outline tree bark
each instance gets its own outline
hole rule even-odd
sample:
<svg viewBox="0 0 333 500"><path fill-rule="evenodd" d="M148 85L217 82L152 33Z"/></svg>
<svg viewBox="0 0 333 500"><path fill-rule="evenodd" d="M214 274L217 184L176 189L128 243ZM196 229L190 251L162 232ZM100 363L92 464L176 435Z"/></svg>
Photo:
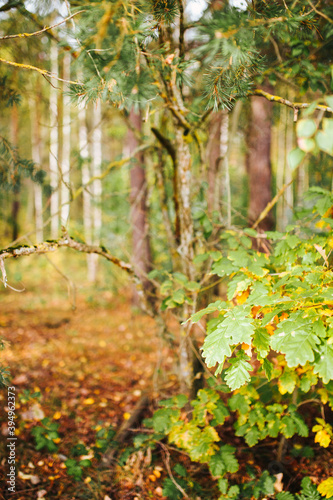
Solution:
<svg viewBox="0 0 333 500"><path fill-rule="evenodd" d="M50 86L49 108L50 116L50 143L49 158L50 182L52 193L50 199L51 232L51 236L54 240L58 237L59 225L59 176L58 167L59 145L58 122L58 97L57 88ZM55 42L51 41L50 59L51 65L51 73L58 77L59 72L58 67L58 50Z"/></svg>
<svg viewBox="0 0 333 500"><path fill-rule="evenodd" d="M88 144L88 132L86 120L86 108L85 104L80 104L78 115L79 127L79 146L81 162L81 169L82 185L86 186L90 178L90 172L88 160L89 155ZM88 187L83 189L83 217L84 239L88 245L92 245L92 225L91 202L91 196L90 187ZM87 260L87 277L89 281L93 281L94 273L94 268L92 258L92 254L87 254L86 258Z"/></svg>
<svg viewBox="0 0 333 500"><path fill-rule="evenodd" d="M32 160L40 167L41 165L41 145L40 122L40 107L39 103L41 98L40 89L39 87L36 98L31 98L30 103L31 128ZM43 241L43 215L42 192L42 188L40 184L34 183L34 193L35 215L36 241L39 243Z"/></svg>
<svg viewBox="0 0 333 500"><path fill-rule="evenodd" d="M102 223L102 180L97 178L101 176L102 154L102 120L101 101L99 100L93 105L92 118L92 129L91 152L91 167L92 175L95 179L91 186L91 191L93 199L92 214L92 240L94 245L99 245L100 243ZM98 255L90 255L89 272L89 279L91 282L95 282L97 277L98 259Z"/></svg>
<svg viewBox="0 0 333 500"><path fill-rule="evenodd" d="M247 168L249 183L249 202L248 215L249 223L253 224L272 198L271 187L271 162L270 158L271 146L271 134L272 104L259 97L251 97L250 105L251 107L248 134ZM273 229L273 216L270 214L260 223L259 228L264 231Z"/></svg>
<svg viewBox="0 0 333 500"><path fill-rule="evenodd" d="M12 232L12 240L14 241L18 238L19 232L19 220L18 222L20 207L20 178L16 184L13 189L13 197L11 214ZM18 124L19 122L18 109L16 104L13 104L11 116L11 141L14 147L18 147Z"/></svg>
<svg viewBox="0 0 333 500"><path fill-rule="evenodd" d="M151 292L151 284L147 277L147 275L151 269L151 263L152 261L149 234L147 210L147 187L146 174L144 164L144 153L141 152L136 155L136 160L130 171L130 201L131 207L130 216L132 228L133 261L133 265L136 274L139 278L146 292ZM128 129L127 140L128 153L130 154L140 145L136 134L140 134L142 125L141 113L138 113L132 108L129 115L129 119L133 129ZM138 306L140 302L139 294L135 288L133 291L133 303Z"/></svg>
<svg viewBox="0 0 333 500"><path fill-rule="evenodd" d="M68 224L70 209L70 149L71 145L70 140L71 128L70 105L70 98L65 92L63 95L63 147L62 152L61 173L62 177L61 181L61 223L66 226ZM65 53L63 60L63 76L64 80L70 80L70 69L71 57L69 53Z"/></svg>

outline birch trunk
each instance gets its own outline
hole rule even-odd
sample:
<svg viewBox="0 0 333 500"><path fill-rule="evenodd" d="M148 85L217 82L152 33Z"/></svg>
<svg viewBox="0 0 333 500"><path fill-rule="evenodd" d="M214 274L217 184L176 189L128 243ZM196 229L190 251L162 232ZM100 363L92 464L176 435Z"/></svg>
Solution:
<svg viewBox="0 0 333 500"><path fill-rule="evenodd" d="M92 124L93 129L92 132L92 153L91 155L92 177L100 177L101 173L102 157L102 121L101 102L99 99L94 106L92 116L93 117ZM93 224L92 225L92 240L93 244L98 246L100 244L102 221L102 209L101 205L102 201L102 184L101 179L96 179L91 186L91 190L93 198L92 217ZM98 257L97 255L90 255L91 259L89 263L89 280L95 282L97 277Z"/></svg>
<svg viewBox="0 0 333 500"><path fill-rule="evenodd" d="M189 280L195 280L195 273L193 263L194 252L193 249L193 223L191 211L191 157L189 148L183 129L178 126L176 130L175 146L176 152L176 177L178 197L178 203L180 230L180 244L178 248L178 252L181 258L182 270ZM181 325L180 330L179 361L179 376L181 391L188 393L193 390L194 372L193 374L194 363L194 358L193 347L191 339L191 327L185 327ZM183 310L184 318L188 318L191 313L187 304L185 304Z"/></svg>
<svg viewBox="0 0 333 500"><path fill-rule="evenodd" d="M144 165L144 154L141 152L136 155L136 163L131 167L130 174L130 189L131 187L130 199L131 209L130 214L132 229L133 259L133 266L137 275L140 280L147 294L151 291L151 285L147 277L147 275L151 269L151 252L148 228L147 201L147 183ZM131 109L129 118L134 130L128 129L127 144L129 155L139 146L138 139L135 132L141 133L142 121L141 114ZM133 300L136 305L139 305L140 298L136 289L133 294Z"/></svg>
<svg viewBox="0 0 333 500"><path fill-rule="evenodd" d="M78 116L79 124L79 146L81 161L81 167L82 185L85 186L90 178L90 173L88 157L89 157L88 138L88 133L86 117L86 107L83 103L79 108ZM92 229L91 198L90 187L89 187L83 191L83 216L84 238L87 244L92 244ZM92 258L92 254L87 254L86 258L87 260L87 277L89 281L94 281L94 263Z"/></svg>
<svg viewBox="0 0 333 500"><path fill-rule="evenodd" d="M14 241L18 238L19 232L19 224L18 220L20 208L20 188L19 183L14 186L13 193L13 198L11 210L12 234L12 240ZM15 103L12 108L11 119L11 141L14 147L18 147L18 126L19 122L18 109Z"/></svg>
<svg viewBox="0 0 333 500"><path fill-rule="evenodd" d="M272 104L259 97L251 97L251 110L248 133L248 142L247 165L249 184L249 201L248 218L250 224L254 223L258 217L270 201L272 197L271 188L271 160L270 162L271 139ZM259 228L265 231L273 229L273 219L271 213L260 223Z"/></svg>
<svg viewBox="0 0 333 500"><path fill-rule="evenodd" d="M63 132L63 146L62 151L61 174L61 222L65 227L68 223L70 210L70 149L71 145L70 140L71 129L70 104L70 98L64 91L63 98L63 122L62 126ZM70 68L71 58L70 54L66 52L63 59L63 79L67 81L70 80ZM66 91L65 87L63 90Z"/></svg>
<svg viewBox="0 0 333 500"><path fill-rule="evenodd" d="M50 99L49 103L50 123L50 143L49 158L50 182L52 193L50 199L51 231L51 236L54 240L58 237L59 225L59 173L58 166L59 146L58 123L58 98L57 89L50 85ZM56 43L52 39L50 53L51 73L59 77L58 62L58 49Z"/></svg>
<svg viewBox="0 0 333 500"><path fill-rule="evenodd" d="M225 191L226 209L226 227L230 229L231 223L231 188L230 179L229 160L228 156L229 132L229 114L227 110L223 110L221 113L220 143L220 155L222 166L221 170L224 175L225 184L224 188L222 180L218 183L218 190L217 195L218 199L223 199L222 195Z"/></svg>
<svg viewBox="0 0 333 500"><path fill-rule="evenodd" d="M35 99L31 99L29 103L30 105L31 127L32 160L40 167L42 162L41 159L41 148L40 117L40 94L38 93ZM43 213L42 190L41 184L33 183L34 191L35 218L36 238L37 243L43 242Z"/></svg>

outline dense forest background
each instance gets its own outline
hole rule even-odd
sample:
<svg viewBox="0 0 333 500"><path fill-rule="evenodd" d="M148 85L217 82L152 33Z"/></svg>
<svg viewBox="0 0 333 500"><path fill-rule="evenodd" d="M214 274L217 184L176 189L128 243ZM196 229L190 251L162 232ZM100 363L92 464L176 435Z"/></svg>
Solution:
<svg viewBox="0 0 333 500"><path fill-rule="evenodd" d="M0 1L0 218L2 299L1 333L3 337L2 402L7 398L7 386L17 387L16 428L20 441L16 465L16 498L264 498L314 500L333 497L332 449L333 361L332 335L333 77L333 8L329 2L304 0L202 1L26 1ZM8 437L8 426L3 418L2 435ZM14 492L4 485L3 499ZM2 471L8 470L4 448Z"/></svg>

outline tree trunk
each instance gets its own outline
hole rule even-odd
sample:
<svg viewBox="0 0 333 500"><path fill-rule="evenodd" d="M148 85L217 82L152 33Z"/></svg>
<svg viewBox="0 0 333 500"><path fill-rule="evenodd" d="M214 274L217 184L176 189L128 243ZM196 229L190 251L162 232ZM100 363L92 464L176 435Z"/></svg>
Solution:
<svg viewBox="0 0 333 500"><path fill-rule="evenodd" d="M39 103L41 98L40 92L38 92L36 98L30 100L31 131L32 157L33 160L40 168L41 164L41 145L40 122L40 107ZM36 239L37 243L43 242L43 216L42 193L42 188L40 184L34 183L34 193L35 215Z"/></svg>
<svg viewBox="0 0 333 500"><path fill-rule="evenodd" d="M70 104L70 98L65 92L63 95L63 123L62 127L63 133L63 145L62 152L61 173L62 177L61 182L61 223L66 226L68 224L70 209L70 148L71 146L70 141L71 127ZM66 52L63 59L63 79L67 81L70 80L70 68L71 58L70 54Z"/></svg>
<svg viewBox="0 0 333 500"><path fill-rule="evenodd" d="M102 181L98 178L101 174L102 156L102 121L101 102L99 99L94 105L92 113L92 138L91 145L92 149L91 153L92 171L92 176L97 178L91 186L91 190L93 198L92 221L92 240L93 244L98 246L100 243L102 223L102 210L101 206L102 200ZM97 277L98 257L97 255L91 255L90 271L89 281L95 282Z"/></svg>
<svg viewBox="0 0 333 500"><path fill-rule="evenodd" d="M194 252L193 249L193 223L191 211L191 156L188 144L182 128L176 125L176 136L175 140L176 158L176 177L178 197L180 232L180 244L178 248L178 252L181 258L182 270L189 280L195 280L195 273L193 263ZM191 337L191 325L184 326L180 325L179 365L179 373L180 387L182 392L191 393L193 389L194 373L194 358L193 347ZM183 315L186 320L191 313L186 303L183 308Z"/></svg>
<svg viewBox="0 0 333 500"><path fill-rule="evenodd" d="M58 93L56 87L50 86L49 110L50 114L50 143L49 158L50 182L52 193L50 199L51 232L51 236L54 240L60 235L58 234L59 228L59 180L58 165L59 147L58 124ZM56 43L57 42L51 41L50 59L51 65L51 73L57 76L59 75L58 64L58 51Z"/></svg>
<svg viewBox="0 0 333 500"><path fill-rule="evenodd" d="M12 232L12 240L14 241L18 238L19 232L19 224L18 220L20 207L20 179L18 179L18 183L14 186L13 191L13 197L11 214ZM13 104L11 116L11 141L14 147L18 147L18 124L19 122L18 109L16 104Z"/></svg>
<svg viewBox="0 0 333 500"><path fill-rule="evenodd" d="M86 107L84 103L80 105L78 114L79 128L79 146L81 162L81 169L82 185L85 186L90 178L90 172L88 160L89 155L88 144L88 132L86 120ZM83 191L83 218L84 238L87 244L92 244L92 234L91 199L91 195L90 186ZM87 254L86 258L87 260L87 277L89 281L93 281L94 275L94 267L92 258L92 254Z"/></svg>
<svg viewBox="0 0 333 500"><path fill-rule="evenodd" d="M131 208L130 215L132 227L133 261L133 266L137 275L148 293L151 291L151 285L147 277L147 275L151 269L151 250L148 230L147 203L147 186L146 175L144 165L144 154L141 152L136 155L136 163L131 167L130 176L130 185L131 191L130 198ZM138 147L139 142L135 132L140 133L142 124L141 114L131 109L129 117L133 130L128 129L127 141L128 149L130 154ZM136 289L133 294L133 302L139 306L139 296Z"/></svg>
<svg viewBox="0 0 333 500"><path fill-rule="evenodd" d="M270 162L271 139L272 104L266 100L260 97L251 97L251 109L248 133L248 142L247 165L249 184L249 204L248 215L249 223L253 224L272 198L271 187L271 160ZM259 228L265 231L273 229L273 218L271 213L259 224ZM267 88L268 92L272 90Z"/></svg>
<svg viewBox="0 0 333 500"><path fill-rule="evenodd" d="M219 199L216 195L216 188L219 170L221 162L220 161L220 150L221 128L221 118L222 120L221 112L217 112L212 115L209 127L209 137L207 147L207 162L208 166L207 179L208 183L207 198L207 207L209 216L211 216L213 211L219 210Z"/></svg>

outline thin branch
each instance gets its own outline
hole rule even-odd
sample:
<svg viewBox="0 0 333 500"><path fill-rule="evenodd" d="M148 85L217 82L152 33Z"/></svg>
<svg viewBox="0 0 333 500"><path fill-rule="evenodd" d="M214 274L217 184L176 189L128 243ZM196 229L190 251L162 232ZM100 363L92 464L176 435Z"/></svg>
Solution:
<svg viewBox="0 0 333 500"><path fill-rule="evenodd" d="M79 82L78 82L67 80L57 77L48 71L31 65L19 63L17 63L13 61L9 61L2 58L0 58L0 62L16 67L18 67L22 69L26 69L36 71L44 76L48 76L50 78L56 79L56 80L76 85L83 85Z"/></svg>
<svg viewBox="0 0 333 500"><path fill-rule="evenodd" d="M106 248L89 245L77 241L70 237L66 231L64 231L63 237L57 240L51 241L46 241L42 243L31 246L24 245L16 247L11 247L1 250L0 251L0 262L7 258L14 257L27 256L35 254L43 254L56 251L60 247L68 247L84 253L93 253L101 256L105 258L128 273L129 275L134 276L134 271L131 265L110 254Z"/></svg>
<svg viewBox="0 0 333 500"><path fill-rule="evenodd" d="M261 89L255 89L247 95L256 95L261 96L265 98L269 101L283 104L293 109L305 109L310 107L312 103L295 103L288 100L279 96L273 95ZM333 109L325 105L317 104L315 109L321 110L333 113Z"/></svg>
<svg viewBox="0 0 333 500"><path fill-rule="evenodd" d="M333 24L333 20L323 13L317 10L315 6L314 6L310 0L308 0L309 5L310 5L315 12L320 16L327 20L329 23Z"/></svg>
<svg viewBox="0 0 333 500"><path fill-rule="evenodd" d="M188 499L190 498L182 487L178 484L173 475L170 466L170 454L166 446L161 442L159 442L160 445L164 453L164 461L167 471L171 480L175 486L182 494L184 498Z"/></svg>
<svg viewBox="0 0 333 500"><path fill-rule="evenodd" d="M172 159L173 163L175 163L176 159L176 154L175 149L170 140L163 136L163 135L159 130L154 127L151 127L151 130L155 136L161 144L167 151Z"/></svg>
<svg viewBox="0 0 333 500"><path fill-rule="evenodd" d="M255 222L252 226L253 229L256 229L257 227L263 219L267 216L270 211L275 205L279 199L283 194L288 187L294 182L294 179L290 179L292 180L285 184L284 184L272 200L267 205L265 208L261 213ZM295 171L299 168L303 161L295 168L294 172Z"/></svg>
<svg viewBox="0 0 333 500"><path fill-rule="evenodd" d="M31 33L22 33L14 35L8 35L1 37L0 36L0 40L4 40L18 38L26 38L34 36L37 36L62 24L66 22L75 16L83 12L85 12L85 10L81 10L71 15L65 19L64 19L58 23L48 27L46 27L38 31Z"/></svg>

